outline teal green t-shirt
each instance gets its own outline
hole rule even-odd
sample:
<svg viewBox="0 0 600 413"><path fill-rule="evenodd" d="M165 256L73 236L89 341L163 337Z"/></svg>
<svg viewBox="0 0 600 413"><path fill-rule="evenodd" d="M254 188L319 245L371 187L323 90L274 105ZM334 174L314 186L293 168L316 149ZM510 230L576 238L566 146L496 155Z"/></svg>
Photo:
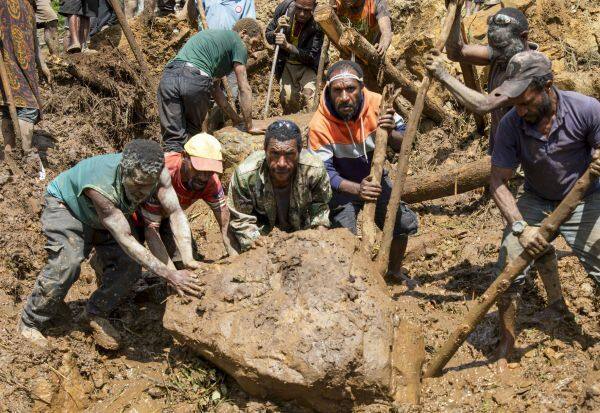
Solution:
<svg viewBox="0 0 600 413"><path fill-rule="evenodd" d="M200 32L190 38L181 49L173 60L188 62L192 64L209 75L213 78L220 78L229 74L233 69L234 62L246 65L248 57L247 50L238 33L231 30L226 30L208 29Z"/></svg>
<svg viewBox="0 0 600 413"><path fill-rule="evenodd" d="M92 201L83 193L86 188L93 189L102 194L127 216L131 216L139 205L131 203L126 197L122 183L120 163L122 158L122 153L95 156L83 160L70 169L63 172L54 179L47 187L47 193L57 198L67 205L73 215L84 224L96 229L104 229Z"/></svg>

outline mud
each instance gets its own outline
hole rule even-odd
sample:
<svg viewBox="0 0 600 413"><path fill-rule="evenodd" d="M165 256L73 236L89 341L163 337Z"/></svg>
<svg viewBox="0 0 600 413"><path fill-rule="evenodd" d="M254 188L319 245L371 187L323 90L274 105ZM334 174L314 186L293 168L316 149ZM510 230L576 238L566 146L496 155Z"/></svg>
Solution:
<svg viewBox="0 0 600 413"><path fill-rule="evenodd" d="M0 360L0 411L103 411L309 412L310 408L277 399L267 400L248 395L232 378L176 341L162 327L166 289L163 283L148 274L137 284L127 301L110 317L125 339L122 351L110 354L95 347L81 315L87 298L95 288L95 274L85 262L80 278L65 299L69 310L48 332L52 350L40 353L14 334L17 319L37 274L45 262L44 240L39 222L44 184L31 179L11 176L5 164L0 164ZM528 281L519 305L517 350L506 376L498 376L491 358L498 336L495 310L490 313L455 356L442 377L424 381L421 411L599 411L600 407L600 304L597 291L564 242L558 239L559 271L568 306L576 319L571 322L556 322L538 317L546 302L543 287L534 273ZM390 284L386 287L393 300L394 313L424 329L427 359L491 281L503 224L497 208L481 189L476 191L413 206L420 216L420 233L409 241L409 253L403 266L413 281L410 286ZM121 149L124 143L136 136L158 139L158 119L154 107L154 92L137 83L138 69L123 39L117 39L97 55L65 58L49 64L56 80L52 87L42 85L45 116L35 129L35 143L42 149L50 179L85 157ZM532 0L521 4L531 21L531 38L553 57L561 85L598 97L598 26L600 9L595 1ZM436 86L431 91L451 111L458 111L441 125L422 122L409 169L412 175L453 167L483 157L488 140L473 133L474 123L443 90ZM405 73L417 81L422 75L421 54L431 45L443 12L443 2L407 0L392 3L394 30L392 58ZM157 81L163 66L190 34L183 25L162 17L150 23L133 25ZM225 255L216 222L207 206L199 204L189 211L194 235L207 262L215 262ZM268 65L254 70L250 79L257 101L265 103ZM356 407L357 412L388 412L393 407L384 398L368 407ZM258 15L266 17L274 10L275 1L257 0ZM239 139L241 149L249 138L231 131L231 140ZM80 69L80 77L69 72L69 61ZM263 104L254 107L256 117L261 117ZM281 110L274 107L269 114L276 117ZM252 146L260 145L260 137L252 139ZM481 28L486 21L477 15ZM277 84L272 98L277 100Z"/></svg>

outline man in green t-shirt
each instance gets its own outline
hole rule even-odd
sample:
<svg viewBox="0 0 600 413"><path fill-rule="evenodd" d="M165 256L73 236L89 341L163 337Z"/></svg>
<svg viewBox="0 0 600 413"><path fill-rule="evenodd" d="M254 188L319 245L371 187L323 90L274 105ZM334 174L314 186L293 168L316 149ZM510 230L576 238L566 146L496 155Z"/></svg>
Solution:
<svg viewBox="0 0 600 413"><path fill-rule="evenodd" d="M191 233L187 219L179 204L168 170L164 165L164 155L158 143L147 140L134 140L125 146L123 153L101 155L86 159L61 174L50 183L45 194L45 206L41 218L42 230L47 239L48 262L38 276L21 316L18 328L19 334L40 347L48 347L48 341L39 330L58 313L70 288L79 277L81 262L87 258L94 247L102 274L101 285L91 296L86 305L86 310L96 343L106 349L113 350L119 347L119 334L107 319L109 315L128 293L141 274L140 264L149 271L163 277L181 294L198 295L200 290L194 274L186 270L179 271L172 269L155 257L133 237L128 219L140 204L154 194L169 217L171 228L185 268L194 269L201 265L192 256Z"/></svg>
<svg viewBox="0 0 600 413"><path fill-rule="evenodd" d="M262 130L255 128L252 122L252 92L247 79L246 68L248 53L257 50L263 43L262 28L256 19L244 18L236 23L232 30L203 30L189 39L176 56L165 68L158 89L158 103L163 143L163 147L166 152L181 152L186 141L192 136L202 131L202 124L211 104L209 99L213 97L215 101L233 121L237 125L243 122L247 132L261 135ZM242 118L230 107L221 88L214 83L234 70L239 88L239 96Z"/></svg>

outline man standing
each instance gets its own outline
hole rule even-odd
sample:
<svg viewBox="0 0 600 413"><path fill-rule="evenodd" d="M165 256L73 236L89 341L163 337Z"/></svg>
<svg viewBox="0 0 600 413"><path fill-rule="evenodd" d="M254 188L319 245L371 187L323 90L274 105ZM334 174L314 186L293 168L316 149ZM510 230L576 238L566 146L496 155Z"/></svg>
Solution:
<svg viewBox="0 0 600 413"><path fill-rule="evenodd" d="M228 204L231 214L230 228L238 243L241 251L247 250L257 238L268 233L275 227L285 231L293 231L311 228L329 227L329 212L328 203L331 197L331 189L325 168L321 160L302 149L302 140L301 131L295 123L284 120L272 123L265 132L264 151L258 151L252 154L237 167L231 179L229 191Z"/></svg>
<svg viewBox="0 0 600 413"><path fill-rule="evenodd" d="M344 227L357 234L357 217L365 202L377 202L375 223L382 229L392 188L390 179L385 172L381 182L372 182L369 178L374 148L375 134L378 126L388 130L390 147L397 151L400 147L405 126L402 118L391 109L387 113L379 114L381 95L369 91L363 84L363 73L360 66L354 62L342 60L337 62L328 69L326 86L318 108L309 125L309 150L322 159L328 172L333 194L330 204L332 226L337 227ZM418 227L417 216L403 203L398 210L388 272L391 276L401 276L401 264L407 246L408 236L415 233Z"/></svg>
<svg viewBox="0 0 600 413"><path fill-rule="evenodd" d="M313 12L315 5L315 0L284 0L276 9L273 17L266 30L266 40L271 44L275 44L280 46L275 72L275 76L280 79L281 85L280 101L283 108L284 114L295 113L301 110L307 103L311 101L316 89L316 72L318 67L323 41L323 32L313 18ZM283 33L279 32L283 29Z"/></svg>
<svg viewBox="0 0 600 413"><path fill-rule="evenodd" d="M44 28L44 39L49 52L51 54L55 55L59 53L58 42L58 17L56 13L52 8L50 0L36 0L36 20L37 28Z"/></svg>
<svg viewBox="0 0 600 413"><path fill-rule="evenodd" d="M488 81L488 96L471 89L449 74L444 68L443 56L436 50L430 51L426 56L426 66L430 73L442 83L467 110L477 114L483 114L491 112L491 120L489 136L489 155L493 152L497 127L501 119L510 109L513 104L510 97L493 91L501 85L505 78L508 61L516 54L523 51L537 49L537 45L528 42L528 21L522 12L514 8L503 8L490 17L488 25L488 46L464 44L461 33L461 10L457 9L450 36L446 45L446 50L449 60L473 64L490 66Z"/></svg>
<svg viewBox="0 0 600 413"><path fill-rule="evenodd" d="M221 229L223 242L228 253L233 251L227 234L229 223L229 211L226 204L226 197L219 176L223 172L221 146L218 140L209 134L202 133L192 137L184 146L184 151L180 153L170 152L165 154L165 165L171 175L171 183L177 195L181 209L186 210L198 200L202 199L210 206ZM153 196L142 205L141 209L145 230L145 238L151 252L163 262L171 265L173 261L176 268L184 268L182 258L172 232L168 216L157 197Z"/></svg>
<svg viewBox="0 0 600 413"><path fill-rule="evenodd" d="M252 93L246 74L246 65L249 51L257 50L263 43L262 27L256 20L248 18L237 22L232 30L204 30L190 38L171 62L166 66L158 88L158 102L163 144L165 151L181 152L186 141L192 136L201 132L203 122L209 108L211 95L236 124L243 122L247 132L261 135L262 130L255 128L252 121ZM227 75L231 70L235 71L240 93L240 103L243 120L232 110L220 87L213 87L213 81Z"/></svg>
<svg viewBox="0 0 600 413"><path fill-rule="evenodd" d="M66 53L80 53L83 49L87 50L87 42L90 30L90 18L97 17L98 13L98 0L61 0L60 3L59 13L68 19L69 33L69 43L66 49Z"/></svg>
<svg viewBox="0 0 600 413"><path fill-rule="evenodd" d="M600 146L600 104L596 99L574 92L560 90L554 87L550 60L538 51L520 52L510 60L506 70L506 80L492 93L505 95L514 99L514 106L502 120L497 129L497 138L492 156L491 189L494 200L507 222L498 263L499 270L524 250L536 259L554 263L554 273L558 273L554 248L539 234L539 226L543 219L555 209L589 166L595 175L600 175L600 158L597 150ZM584 199L561 225L558 230L577 256L590 277L600 288L600 183L596 181ZM506 365L506 358L513 349L515 337L516 299L526 271L515 282L498 302L501 331L501 338L498 350L499 366L502 371ZM525 177L524 191L516 201L506 184L520 163ZM549 292L553 289L560 289L560 283L547 288L549 305L558 309L567 309L562 297L553 303Z"/></svg>
<svg viewBox="0 0 600 413"><path fill-rule="evenodd" d="M18 329L21 335L37 345L47 348L48 342L39 330L54 317L70 288L79 277L81 262L86 259L94 246L103 276L101 285L88 300L86 310L96 343L103 348L113 350L119 348L119 334L106 318L124 298L140 275L139 263L148 270L166 279L180 293L199 294L194 273L170 269L156 258L133 237L128 219L140 204L155 192L162 207L169 216L171 227L186 268L198 268L199 264L192 258L191 234L187 219L179 204L167 170L164 166L164 156L158 143L145 140L134 140L125 146L123 153L101 155L86 159L61 174L49 184L45 197L45 207L41 218L43 231L47 239L48 262L39 275L22 313Z"/></svg>
<svg viewBox="0 0 600 413"><path fill-rule="evenodd" d="M336 12L342 23L349 24L365 37L369 42L375 45L378 53L383 56L391 44L392 36L391 19L387 0L336 0Z"/></svg>

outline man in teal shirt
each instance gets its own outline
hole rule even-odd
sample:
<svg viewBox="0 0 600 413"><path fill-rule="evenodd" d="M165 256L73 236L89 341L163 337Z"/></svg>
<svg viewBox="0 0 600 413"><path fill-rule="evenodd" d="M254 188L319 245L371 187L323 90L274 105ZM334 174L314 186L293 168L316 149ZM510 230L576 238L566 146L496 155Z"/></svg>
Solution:
<svg viewBox="0 0 600 413"><path fill-rule="evenodd" d="M253 127L252 118L252 94L246 73L246 65L249 51L257 50L263 42L262 28L255 19L245 18L238 21L231 30L204 30L190 38L172 61L166 66L158 88L158 104L164 151L181 152L186 141L192 136L202 131L202 124L210 106L210 98L213 97L216 102L237 125L243 122L247 132L259 134L263 131ZM242 119L229 105L220 87L215 87L214 82L234 70L239 88Z"/></svg>
<svg viewBox="0 0 600 413"><path fill-rule="evenodd" d="M40 330L59 310L69 289L79 277L81 263L94 248L103 274L100 286L88 300L86 310L96 343L106 349L113 350L119 348L119 334L106 318L128 293L140 274L139 263L148 270L166 279L180 293L199 294L194 274L186 270L173 270L156 258L133 237L128 219L138 206L150 196L155 194L164 210L168 212L172 231L186 268L199 268L199 263L192 258L191 233L187 219L179 204L167 170L164 165L164 155L158 143L146 140L134 140L125 146L123 153L101 155L86 159L61 174L49 184L45 197L45 206L41 219L43 232L47 239L48 262L38 276L32 292L22 313L18 328L21 335L40 347L48 347L48 342Z"/></svg>

